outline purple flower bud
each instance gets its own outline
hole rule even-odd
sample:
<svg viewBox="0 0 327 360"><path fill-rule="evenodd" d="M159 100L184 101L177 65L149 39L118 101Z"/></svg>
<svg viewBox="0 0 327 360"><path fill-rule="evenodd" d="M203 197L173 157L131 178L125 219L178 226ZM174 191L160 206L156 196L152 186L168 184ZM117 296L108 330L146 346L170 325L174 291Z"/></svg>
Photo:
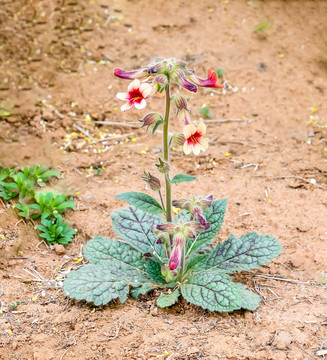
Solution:
<svg viewBox="0 0 327 360"><path fill-rule="evenodd" d="M159 71L165 68L165 65L164 64L159 62L160 63L156 63L149 66L147 70L148 74L150 74L150 75L158 73Z"/></svg>
<svg viewBox="0 0 327 360"><path fill-rule="evenodd" d="M177 200L173 200L172 202L172 206L175 206L173 207L184 209L189 211L190 209L191 203L189 199L179 199Z"/></svg>
<svg viewBox="0 0 327 360"><path fill-rule="evenodd" d="M197 213L196 216L197 221L202 225L204 230L205 230L209 229L211 225L210 224L205 218L202 213Z"/></svg>
<svg viewBox="0 0 327 360"><path fill-rule="evenodd" d="M155 112L153 112L148 114L142 119L138 119L142 124L141 128L146 127L148 127L153 124L162 119L161 115Z"/></svg>
<svg viewBox="0 0 327 360"><path fill-rule="evenodd" d="M144 172L144 176L142 176L142 179L149 185L152 190L156 191L160 191L161 185L160 180L157 178L153 176L148 172Z"/></svg>
<svg viewBox="0 0 327 360"><path fill-rule="evenodd" d="M148 75L146 69L141 69L130 71L125 71L119 68L116 68L114 71L114 75L120 78L125 79L144 79L148 77Z"/></svg>
<svg viewBox="0 0 327 360"><path fill-rule="evenodd" d="M182 110L185 110L190 111L190 108L189 110L188 105L186 97L185 97L180 94L176 94L173 98L173 100L176 106L178 112Z"/></svg>
<svg viewBox="0 0 327 360"><path fill-rule="evenodd" d="M160 224L156 225L155 229L159 231L162 231L170 233L170 234L174 232L175 228L175 224L171 223L167 223L163 224Z"/></svg>
<svg viewBox="0 0 327 360"><path fill-rule="evenodd" d="M193 92L197 92L197 86L192 83L188 80L187 79L184 73L181 69L176 69L172 74L171 76L173 80L177 82L179 85L188 90Z"/></svg>
<svg viewBox="0 0 327 360"><path fill-rule="evenodd" d="M176 60L175 63L175 65L181 68L185 68L187 64L187 63L181 60Z"/></svg>

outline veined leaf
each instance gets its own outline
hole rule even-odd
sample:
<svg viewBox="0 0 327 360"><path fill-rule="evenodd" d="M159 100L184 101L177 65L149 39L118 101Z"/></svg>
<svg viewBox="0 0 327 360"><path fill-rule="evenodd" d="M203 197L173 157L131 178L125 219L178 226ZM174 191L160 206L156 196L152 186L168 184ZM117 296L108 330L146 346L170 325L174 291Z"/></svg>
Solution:
<svg viewBox="0 0 327 360"><path fill-rule="evenodd" d="M223 199L221 200L217 200L212 203L212 206L204 211L205 216L206 220L210 223L210 228L200 233L193 243L189 242L188 248L189 254L190 254L205 245L211 244L214 240L223 222L227 204L227 199Z"/></svg>
<svg viewBox="0 0 327 360"><path fill-rule="evenodd" d="M149 253L153 254L154 251L157 251L155 243L156 243L156 238L151 230L153 227L161 222L160 217L151 215L141 210L134 207L125 207L127 208L122 208L114 212L111 216L114 227L113 230L128 244L142 253Z"/></svg>
<svg viewBox="0 0 327 360"><path fill-rule="evenodd" d="M242 300L240 291L238 285L232 282L229 276L228 276L222 272L215 270L207 270L195 274L185 283L181 283L181 291L184 298L188 301L205 309L213 311L229 312L241 308L242 304Z"/></svg>
<svg viewBox="0 0 327 360"><path fill-rule="evenodd" d="M180 292L179 287L172 292L173 293L167 294L161 294L157 300L157 305L162 308L171 306L176 303L180 295Z"/></svg>
<svg viewBox="0 0 327 360"><path fill-rule="evenodd" d="M140 294L144 295L148 292L157 288L158 288L158 284L149 282L147 283L145 283L141 286L137 288L133 288L130 292L131 296L135 299L137 299Z"/></svg>
<svg viewBox="0 0 327 360"><path fill-rule="evenodd" d="M146 272L148 273L149 277L153 279L155 281L161 284L165 283L165 279L162 275L161 270L161 265L158 263L150 259L146 264Z"/></svg>
<svg viewBox="0 0 327 360"><path fill-rule="evenodd" d="M164 213L164 211L159 203L152 197L146 194L138 192L128 192L120 194L116 196L116 199L125 201L129 203L137 208L153 215L159 215L163 213Z"/></svg>
<svg viewBox="0 0 327 360"><path fill-rule="evenodd" d="M270 262L271 259L277 257L281 252L281 246L275 238L268 235L259 235L254 232L242 236L239 238L235 238L232 234L224 243L219 243L209 256L206 267L209 268L215 267L228 273L233 273L236 271L248 270L253 269L258 269L263 264Z"/></svg>
<svg viewBox="0 0 327 360"><path fill-rule="evenodd" d="M242 303L241 307L244 309L250 310L252 311L256 310L259 306L260 302L260 297L251 291L249 290L243 285L239 283L235 283L238 287L241 294L242 299Z"/></svg>
<svg viewBox="0 0 327 360"><path fill-rule="evenodd" d="M104 260L115 260L130 265L139 269L144 270L146 265L145 260L141 253L137 250L131 249L130 245L127 244L121 241L113 240L99 236L96 236L86 244L84 251L84 255L87 260L92 264L96 264Z"/></svg>
<svg viewBox="0 0 327 360"><path fill-rule="evenodd" d="M196 180L196 177L188 175L182 174L176 174L171 181L172 184L177 184L185 182L188 182Z"/></svg>
<svg viewBox="0 0 327 360"><path fill-rule="evenodd" d="M87 265L73 272L69 273L64 283L64 292L70 297L79 300L85 300L89 302L93 302L96 306L106 304L112 300L118 298L123 303L127 300L127 296L131 287L138 287L139 285L149 281L149 279L144 271L134 268L129 265L113 260L109 261L102 261L96 264Z"/></svg>

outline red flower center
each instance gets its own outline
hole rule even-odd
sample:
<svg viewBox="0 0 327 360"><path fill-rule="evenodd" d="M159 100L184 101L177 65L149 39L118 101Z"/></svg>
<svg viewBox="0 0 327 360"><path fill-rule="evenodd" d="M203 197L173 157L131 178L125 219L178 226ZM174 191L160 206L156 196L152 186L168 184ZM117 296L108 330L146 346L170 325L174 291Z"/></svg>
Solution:
<svg viewBox="0 0 327 360"><path fill-rule="evenodd" d="M139 89L133 89L133 90L129 92L129 95L130 101L137 102L139 102L144 98L142 93L141 93Z"/></svg>
<svg viewBox="0 0 327 360"><path fill-rule="evenodd" d="M188 145L194 145L198 144L200 139L201 139L202 135L202 134L197 131L195 133L188 138L187 137L187 141Z"/></svg>

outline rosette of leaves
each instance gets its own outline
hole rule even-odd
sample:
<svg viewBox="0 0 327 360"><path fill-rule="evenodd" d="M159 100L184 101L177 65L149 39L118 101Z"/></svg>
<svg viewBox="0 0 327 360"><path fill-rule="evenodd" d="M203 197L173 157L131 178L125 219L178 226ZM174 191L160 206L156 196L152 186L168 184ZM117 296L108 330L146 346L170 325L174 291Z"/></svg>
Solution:
<svg viewBox="0 0 327 360"><path fill-rule="evenodd" d="M77 233L75 229L69 229L69 223L67 222L63 223L61 215L57 215L56 219L51 219L41 218L41 225L37 225L37 229L41 231L40 236L46 240L49 244L53 244L57 243L62 244L67 244L72 241L73 236Z"/></svg>
<svg viewBox="0 0 327 360"><path fill-rule="evenodd" d="M33 165L31 166L23 167L22 172L25 176L27 178L33 179L39 186L45 186L45 181L48 181L51 177L55 177L60 178L60 175L58 171L54 169L50 169L47 167L43 165L39 166L40 165Z"/></svg>
<svg viewBox="0 0 327 360"><path fill-rule="evenodd" d="M18 196L19 192L18 185L14 182L10 182L0 181L0 197L4 199L6 201L8 201Z"/></svg>
<svg viewBox="0 0 327 360"><path fill-rule="evenodd" d="M74 204L73 200L68 200L64 194L55 194L51 192L44 193L40 192L35 194L35 199L38 204L33 204L29 206L30 210L35 210L35 212L30 216L34 219L39 218L37 217L47 218L51 216L53 217L57 217L59 213L63 212L68 208L75 208L75 204Z"/></svg>
<svg viewBox="0 0 327 360"><path fill-rule="evenodd" d="M168 282L163 274L167 268L168 260L164 255L163 245L157 244L157 240L152 230L155 225L163 222L162 216L163 210L159 203L149 195L133 192L119 195L118 198L130 202L132 206L120 209L112 214L113 229L120 238L112 240L98 236L88 242L84 251L84 257L91 263L75 271L69 273L64 283L64 292L71 298L92 302L96 305L102 305L118 298L123 304L127 299L129 294L134 298L155 289L161 289L161 294L157 301L159 307L171 306L182 296L191 303L212 311L227 312L242 308L250 310L254 310L259 306L260 298L243 285L232 281L231 275L238 271L245 271L256 269L281 253L281 246L275 238L267 235L259 235L254 232L237 238L232 235L224 242L219 242L216 246L212 245L222 224L228 200L216 200L204 212L207 221L211 224L210 228L202 232L194 239L190 240L187 246L185 271L174 281ZM190 215L183 212L180 216L187 218Z"/></svg>
<svg viewBox="0 0 327 360"><path fill-rule="evenodd" d="M18 174L13 175L13 178L17 186L17 188L19 192L20 197L34 197L35 193L34 187L35 183L34 179L29 177L23 173L21 172L16 173Z"/></svg>

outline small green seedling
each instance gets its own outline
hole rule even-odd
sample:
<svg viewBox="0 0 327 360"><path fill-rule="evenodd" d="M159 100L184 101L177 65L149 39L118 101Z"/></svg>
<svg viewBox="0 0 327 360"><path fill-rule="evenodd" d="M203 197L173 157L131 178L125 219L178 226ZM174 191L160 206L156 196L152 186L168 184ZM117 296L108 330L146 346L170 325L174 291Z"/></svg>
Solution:
<svg viewBox="0 0 327 360"><path fill-rule="evenodd" d="M21 211L17 214L20 215L22 217L23 217L28 220L29 218L30 220L30 209L31 211L30 205L27 204L25 199L24 198L20 198L22 199L19 199L19 203L15 204L15 207Z"/></svg>
<svg viewBox="0 0 327 360"><path fill-rule="evenodd" d="M16 170L15 169L0 167L0 181L4 181L5 180L9 177L10 178L12 178L13 175L16 174Z"/></svg>
<svg viewBox="0 0 327 360"><path fill-rule="evenodd" d="M41 165L42 166L35 165L31 166L25 167L22 170L23 174L27 177L25 178L30 178L34 180L39 186L45 186L45 181L47 181L53 176L60 178L60 175L58 171L53 169L51 170L50 171L48 167Z"/></svg>
<svg viewBox="0 0 327 360"><path fill-rule="evenodd" d="M6 201L10 201L19 195L19 201L12 206L19 210L18 214L27 220L41 217L42 223L46 220L42 227L43 233L41 236L46 238L51 243L55 242L66 243L70 242L76 230L68 230L69 224L67 223L63 224L61 216L59 214L63 212L68 208L76 208L72 199L68 200L64 194L57 195L51 192L36 192L37 186L46 186L45 182L49 180L52 176L59 178L61 174L56 170L50 169L45 166L34 165L32 166L27 166L19 170L4 167L0 167L0 197Z"/></svg>
<svg viewBox="0 0 327 360"><path fill-rule="evenodd" d="M8 201L16 197L19 193L18 186L17 184L13 182L9 183L3 182L5 181L0 181L0 197L4 199L6 201Z"/></svg>
<svg viewBox="0 0 327 360"><path fill-rule="evenodd" d="M30 198L34 197L35 193L34 186L35 183L33 179L28 177L23 173L19 172L15 175L13 175L13 178L16 184L17 184L17 188L21 197L30 197Z"/></svg>
<svg viewBox="0 0 327 360"><path fill-rule="evenodd" d="M47 218L51 216L56 217L59 215L57 214L64 212L68 208L75 208L73 200L67 200L64 194L55 195L54 193L50 192L44 193L40 192L35 194L35 199L37 203L30 206L30 210L31 209L38 211L32 215L32 218L35 219L41 216L43 218Z"/></svg>
<svg viewBox="0 0 327 360"><path fill-rule="evenodd" d="M268 24L269 26L269 22L270 21L266 20L265 21L261 23L256 27L255 28L253 31L255 33L261 32L262 31L267 28Z"/></svg>
<svg viewBox="0 0 327 360"><path fill-rule="evenodd" d="M223 78L223 74L225 73L225 70L221 68L218 68L215 70L219 78Z"/></svg>
<svg viewBox="0 0 327 360"><path fill-rule="evenodd" d="M202 115L204 119L209 119L213 117L212 113L211 115L210 112L210 108L206 106L207 107L203 107L198 109L199 111Z"/></svg>
<svg viewBox="0 0 327 360"><path fill-rule="evenodd" d="M46 240L49 244L53 244L57 243L62 244L67 244L72 241L73 236L77 233L75 229L69 229L69 223L67 222L63 223L61 215L57 215L54 220L43 218L41 220L41 225L37 225L37 229L41 231L40 236Z"/></svg>
<svg viewBox="0 0 327 360"><path fill-rule="evenodd" d="M11 303L8 305L10 311L14 311L21 303L20 301L16 301Z"/></svg>

